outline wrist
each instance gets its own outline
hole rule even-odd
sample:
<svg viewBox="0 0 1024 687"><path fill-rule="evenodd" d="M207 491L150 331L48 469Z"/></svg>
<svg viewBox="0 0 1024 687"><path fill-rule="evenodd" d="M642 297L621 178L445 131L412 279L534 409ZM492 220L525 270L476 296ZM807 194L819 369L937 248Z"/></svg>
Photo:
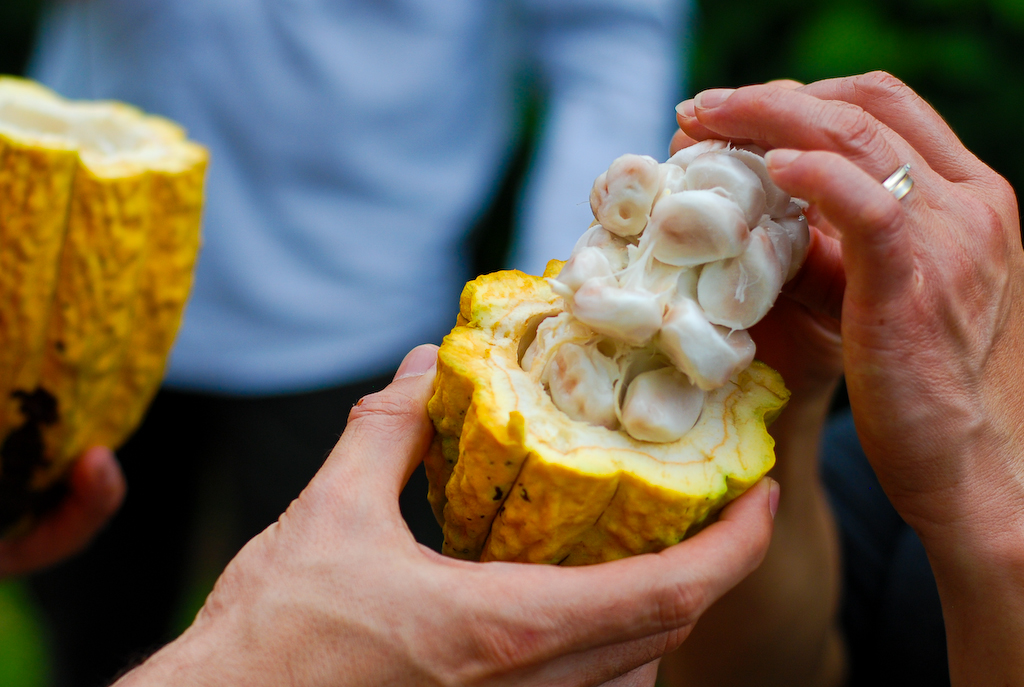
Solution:
<svg viewBox="0 0 1024 687"><path fill-rule="evenodd" d="M194 624L181 636L161 649L144 662L117 681L113 687L140 687L154 685L187 684L202 687L235 684L258 684L242 680L240 674L232 675L226 664L240 660L235 652L224 650L223 642L216 635L197 630Z"/></svg>
<svg viewBox="0 0 1024 687"><path fill-rule="evenodd" d="M939 592L945 624L952 684L1016 684L1024 672L1024 655L1018 650L1024 643L1024 527L1015 522L1012 527L982 528L974 532L964 529L938 542L933 537L926 545Z"/></svg>
<svg viewBox="0 0 1024 687"><path fill-rule="evenodd" d="M994 584L993 590L1009 586L1024 591L1024 509L1024 501L1017 509L993 507L990 512L964 516L942 525L930 524L916 527L938 581L944 581L951 590L966 591L984 591Z"/></svg>
<svg viewBox="0 0 1024 687"><path fill-rule="evenodd" d="M917 531L934 565L960 570L976 567L988 568L993 565L1014 567L1024 563L1024 468L1017 457L1024 455L1024 446L1019 447L986 424L982 429L967 434L969 439L959 444L946 444L955 457L936 458L934 462L958 466L956 471L934 480L929 489L920 491L898 490L891 495L894 505L906 522Z"/></svg>
<svg viewBox="0 0 1024 687"><path fill-rule="evenodd" d="M191 685L197 687L231 687L244 684L248 687L274 686L284 684L297 684L296 675L289 671L288 647L278 646L271 635L274 633L247 626L226 609L215 618L204 607L195 621L181 636L161 649L139 666L124 676L112 687L139 687L157 685Z"/></svg>
<svg viewBox="0 0 1024 687"><path fill-rule="evenodd" d="M1016 473L1015 451L1007 450L1007 443L995 441L996 432L985 432L968 459L962 461L959 482L946 498L944 508L931 508L931 517L919 517L922 513L908 513L907 520L920 535L934 573L942 604L953 684L1015 684L1024 673L1024 655L1018 649L1024 642L1024 483Z"/></svg>

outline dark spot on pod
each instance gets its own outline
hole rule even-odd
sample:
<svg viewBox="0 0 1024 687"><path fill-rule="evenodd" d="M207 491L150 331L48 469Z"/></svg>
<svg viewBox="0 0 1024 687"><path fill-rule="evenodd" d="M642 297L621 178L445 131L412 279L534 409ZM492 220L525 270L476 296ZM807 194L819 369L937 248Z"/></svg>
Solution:
<svg viewBox="0 0 1024 687"><path fill-rule="evenodd" d="M30 424L43 425L51 425L56 423L59 417L56 398L46 390L38 387L30 393L19 389L11 393L11 397L19 401L21 412L26 418L25 426Z"/></svg>
<svg viewBox="0 0 1024 687"><path fill-rule="evenodd" d="M520 493L523 500L527 502L531 502L526 488L522 486Z"/></svg>
<svg viewBox="0 0 1024 687"><path fill-rule="evenodd" d="M491 500L497 501L501 499L503 495L503 491L500 487L496 486L494 491L494 495Z"/></svg>
<svg viewBox="0 0 1024 687"><path fill-rule="evenodd" d="M55 342L54 346L57 352L62 353L66 352L66 344L62 341L59 340Z"/></svg>
<svg viewBox="0 0 1024 687"><path fill-rule="evenodd" d="M49 459L45 454L42 428L57 423L59 416L57 399L46 390L37 387L34 391L15 390L10 396L18 402L25 420L23 424L11 432L0 446L0 536L27 517L37 516L49 510L62 500L67 490L66 482L60 482L43 492L32 491L30 484L38 468L48 465Z"/></svg>

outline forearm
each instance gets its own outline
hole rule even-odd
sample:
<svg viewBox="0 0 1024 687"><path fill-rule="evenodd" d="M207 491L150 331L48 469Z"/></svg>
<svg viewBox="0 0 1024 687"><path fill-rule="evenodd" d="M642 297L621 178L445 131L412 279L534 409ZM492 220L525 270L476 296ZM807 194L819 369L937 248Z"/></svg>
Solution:
<svg viewBox="0 0 1024 687"><path fill-rule="evenodd" d="M951 680L951 685L1024 685L1024 574L1024 560L1019 558L1013 562L994 563L980 570L976 563L970 573L936 572L946 628Z"/></svg>
<svg viewBox="0 0 1024 687"><path fill-rule="evenodd" d="M211 625L201 614L200 618L184 633L174 641L165 646L140 665L119 679L113 687L151 687L161 685L192 685L196 687L208 687L245 684L253 686L279 684L277 680L282 677L277 671L286 663L281 659L275 664L262 665L273 658L265 653L248 651L235 640L242 639Z"/></svg>
<svg viewBox="0 0 1024 687"><path fill-rule="evenodd" d="M379 625L373 618L367 623L346 623L331 617L332 607L311 608L304 597L288 592L288 584L283 577L275 582L281 593L262 595L244 595L244 599L230 598L228 603L215 602L216 610L203 609L193 624L184 633L115 683L112 687L151 687L167 685L187 685L197 687L270 687L330 684L339 687L384 684L422 684L407 670L408 664L399 653L402 648L396 639L367 632L367 625Z"/></svg>
<svg viewBox="0 0 1024 687"><path fill-rule="evenodd" d="M312 629L307 630L306 636L276 631L287 627L292 621L286 614L276 618L274 624L258 629L244 613L232 608L215 615L203 608L195 622L181 636L161 649L115 683L112 687L151 687L167 685L188 685L196 687L224 687L244 684L248 687L268 687L285 684L294 686L309 684L302 670L294 667L304 665L300 659L306 646L316 646L318 638ZM322 659L325 668L333 657L326 652ZM346 685L351 683L334 680L331 684Z"/></svg>
<svg viewBox="0 0 1024 687"><path fill-rule="evenodd" d="M990 512L980 514L968 525L922 535L936 579L943 608L952 685L1024 685L1024 493L1015 508L1004 509L989 501Z"/></svg>
<svg viewBox="0 0 1024 687"><path fill-rule="evenodd" d="M211 663L206 653L213 646L196 643L190 635L191 630L167 645L140 665L119 679L113 687L148 687L156 685L189 684L199 687L220 684L218 674L223 667L215 661Z"/></svg>
<svg viewBox="0 0 1024 687"><path fill-rule="evenodd" d="M678 651L662 660L662 675L668 685L679 687L686 685L838 685L842 678L845 657L836 619L840 583L838 541L832 516L817 476L817 448L830 394L822 392L818 397L797 402L786 409L770 430L777 441L777 468L771 473L783 488L772 542L767 556L760 568L712 607L702 618L692 634Z"/></svg>

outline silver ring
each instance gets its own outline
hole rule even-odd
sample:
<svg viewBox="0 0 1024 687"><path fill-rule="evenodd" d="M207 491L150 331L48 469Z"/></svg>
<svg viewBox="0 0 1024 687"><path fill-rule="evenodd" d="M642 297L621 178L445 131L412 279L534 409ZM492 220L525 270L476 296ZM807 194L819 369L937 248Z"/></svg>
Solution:
<svg viewBox="0 0 1024 687"><path fill-rule="evenodd" d="M912 166L908 163L898 169L882 182L883 187L893 195L897 201L905 197L913 187L914 182L908 173Z"/></svg>

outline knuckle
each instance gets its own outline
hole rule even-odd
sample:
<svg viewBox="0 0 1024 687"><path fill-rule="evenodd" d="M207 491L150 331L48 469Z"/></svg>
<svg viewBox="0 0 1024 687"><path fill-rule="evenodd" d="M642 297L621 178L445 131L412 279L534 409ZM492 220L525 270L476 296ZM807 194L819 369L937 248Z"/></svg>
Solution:
<svg viewBox="0 0 1024 687"><path fill-rule="evenodd" d="M889 98L903 98L912 93L911 89L902 81L886 71L878 70L853 77L853 88L870 99Z"/></svg>
<svg viewBox="0 0 1024 687"><path fill-rule="evenodd" d="M826 133L840 149L855 160L872 158L886 146L877 121L858 106L844 103L837 103L834 113L826 122Z"/></svg>
<svg viewBox="0 0 1024 687"><path fill-rule="evenodd" d="M658 654L662 656L678 649L690 634L692 627L688 626L673 629L663 633L660 637L660 645L658 648Z"/></svg>
<svg viewBox="0 0 1024 687"><path fill-rule="evenodd" d="M856 100L864 104L869 109L879 106L892 110L906 111L922 113L931 111L931 107L912 89L899 79L888 72L882 71L875 71L853 78L853 89L856 94Z"/></svg>
<svg viewBox="0 0 1024 687"><path fill-rule="evenodd" d="M415 407L410 398L403 394L388 390L384 390L366 396L359 400L349 413L348 422L349 426L374 425L381 423L390 423L395 419L408 418L423 412L423 409Z"/></svg>
<svg viewBox="0 0 1024 687"><path fill-rule="evenodd" d="M792 89L783 86L776 82L763 85L747 87L739 90L749 92L751 104L756 105L759 101L768 106L764 109L772 110L783 106L786 101L792 97Z"/></svg>
<svg viewBox="0 0 1024 687"><path fill-rule="evenodd" d="M1018 212L1017 199L1016 194L1011 184L1001 175L995 174L995 190L994 197L998 205L1007 209L1008 213L1011 217L1018 217Z"/></svg>
<svg viewBox="0 0 1024 687"><path fill-rule="evenodd" d="M702 585L693 581L678 583L665 593L658 603L658 618L663 630L668 631L686 628L694 624L708 604L707 593Z"/></svg>
<svg viewBox="0 0 1024 687"><path fill-rule="evenodd" d="M467 648L459 653L457 670L460 676L459 684L471 684L485 682L496 677L510 673L520 668L529 661L531 643L529 633L521 633L507 626L489 622L480 622L475 624L469 634Z"/></svg>
<svg viewBox="0 0 1024 687"><path fill-rule="evenodd" d="M478 649L495 674L503 674L514 670L522 665L524 661L524 652L521 642L516 640L511 633L505 632L498 629L493 630L477 636Z"/></svg>
<svg viewBox="0 0 1024 687"><path fill-rule="evenodd" d="M971 213L973 217L972 233L986 244L993 244L986 246L990 253L993 249L998 250L1002 248L1005 231L1005 226L1001 216L993 207L986 203L978 201L972 204Z"/></svg>

